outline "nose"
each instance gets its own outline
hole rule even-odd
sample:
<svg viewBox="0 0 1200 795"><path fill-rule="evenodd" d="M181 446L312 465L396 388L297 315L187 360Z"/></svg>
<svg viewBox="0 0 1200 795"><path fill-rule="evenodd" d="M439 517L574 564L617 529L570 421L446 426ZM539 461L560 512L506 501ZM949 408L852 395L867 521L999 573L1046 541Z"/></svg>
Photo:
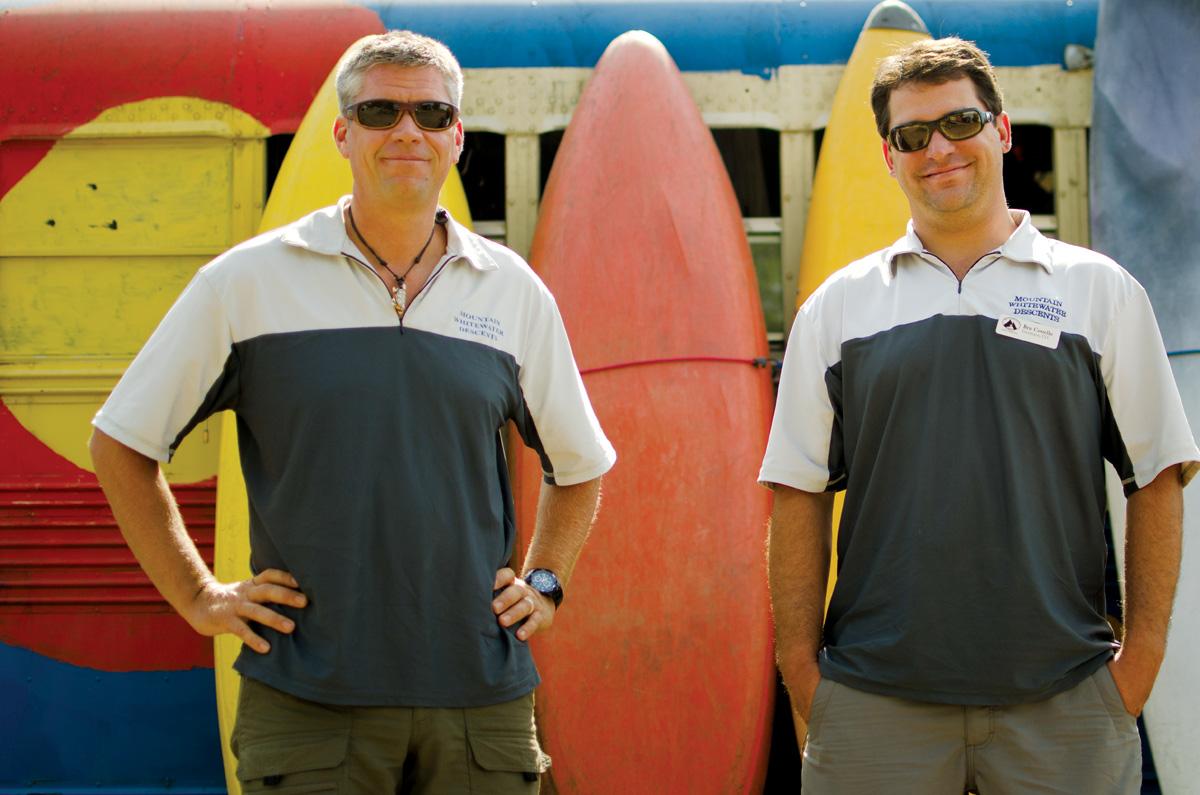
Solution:
<svg viewBox="0 0 1200 795"><path fill-rule="evenodd" d="M413 140L420 140L422 133L421 128L416 124L415 119L411 110L405 109L402 113L397 123L392 129L392 137Z"/></svg>
<svg viewBox="0 0 1200 795"><path fill-rule="evenodd" d="M927 156L937 158L949 153L954 150L955 143L944 137L940 130L935 128L931 136L930 142L926 150Z"/></svg>

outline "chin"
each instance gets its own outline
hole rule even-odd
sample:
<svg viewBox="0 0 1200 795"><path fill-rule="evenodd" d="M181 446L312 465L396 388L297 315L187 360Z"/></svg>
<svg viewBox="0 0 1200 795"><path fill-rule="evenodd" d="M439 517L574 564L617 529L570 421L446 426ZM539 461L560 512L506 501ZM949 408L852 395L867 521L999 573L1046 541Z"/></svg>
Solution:
<svg viewBox="0 0 1200 795"><path fill-rule="evenodd" d="M957 212L968 209L977 203L977 196L974 192L966 190L940 192L936 195L927 195L925 203L932 210L942 213L948 213Z"/></svg>

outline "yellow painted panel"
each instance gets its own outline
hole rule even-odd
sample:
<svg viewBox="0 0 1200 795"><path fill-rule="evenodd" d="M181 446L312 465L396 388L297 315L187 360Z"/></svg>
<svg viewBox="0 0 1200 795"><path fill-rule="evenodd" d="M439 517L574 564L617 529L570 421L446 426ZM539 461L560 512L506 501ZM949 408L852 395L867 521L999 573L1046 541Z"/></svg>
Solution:
<svg viewBox="0 0 1200 795"><path fill-rule="evenodd" d="M199 267L210 259L206 256L171 257L151 256L147 257L38 257L0 258L0 350L5 361L24 356L118 356L130 359L141 347Z"/></svg>
<svg viewBox="0 0 1200 795"><path fill-rule="evenodd" d="M199 266L218 253L252 234L262 211L266 128L252 117L230 106L187 97L164 97L112 108L68 134L0 201L0 397L22 426L55 452L81 468L91 469L86 447L90 419L114 383ZM164 471L172 482L195 482L215 475L221 423L215 418L195 429Z"/></svg>
<svg viewBox="0 0 1200 795"><path fill-rule="evenodd" d="M91 419L129 363L198 268L206 261L205 257L0 258L0 396L19 423L57 453L79 467L90 470L90 457L86 448ZM220 422L212 421L195 429L163 470L171 482L186 483L210 478L216 470ZM81 306L81 292L92 296L87 306Z"/></svg>
<svg viewBox="0 0 1200 795"><path fill-rule="evenodd" d="M253 206L261 201L261 176L257 195L235 195L235 140L250 139L259 147L269 131L248 115L227 106L186 98L160 98L114 108L65 136L0 202L0 254L4 255L175 254L215 254L237 241L232 231L235 205ZM204 113L212 117L202 125ZM256 169L263 168L260 154ZM138 124L146 128L138 135Z"/></svg>
<svg viewBox="0 0 1200 795"><path fill-rule="evenodd" d="M56 256L84 255L99 252L117 254L162 253L215 253L231 242L231 147L223 139L174 141L98 140L60 142L37 168L34 179L25 179L0 204L0 239L5 239L4 254Z"/></svg>
<svg viewBox="0 0 1200 795"><path fill-rule="evenodd" d="M230 230L233 236L230 246L256 235L262 217L266 196L266 180L265 143L260 140L239 139L233 142L231 221Z"/></svg>

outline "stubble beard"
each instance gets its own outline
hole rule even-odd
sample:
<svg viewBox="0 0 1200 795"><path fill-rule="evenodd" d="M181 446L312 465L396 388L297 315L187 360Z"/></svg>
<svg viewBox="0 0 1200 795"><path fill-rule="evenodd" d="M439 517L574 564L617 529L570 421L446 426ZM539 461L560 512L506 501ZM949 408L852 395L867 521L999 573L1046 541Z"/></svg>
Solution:
<svg viewBox="0 0 1200 795"><path fill-rule="evenodd" d="M939 215L958 215L967 212L981 204L983 193L983 188L978 179L972 179L969 183L937 190L921 187L922 204L930 211Z"/></svg>

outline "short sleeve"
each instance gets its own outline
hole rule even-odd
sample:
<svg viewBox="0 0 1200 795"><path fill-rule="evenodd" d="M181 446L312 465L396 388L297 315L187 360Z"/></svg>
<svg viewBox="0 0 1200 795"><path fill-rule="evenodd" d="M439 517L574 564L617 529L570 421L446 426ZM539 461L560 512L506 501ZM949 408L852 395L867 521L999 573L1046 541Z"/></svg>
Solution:
<svg viewBox="0 0 1200 795"><path fill-rule="evenodd" d="M759 480L764 485L780 484L808 492L837 491L845 487L845 472L842 451L840 412L841 379L840 362L830 362L825 355L818 325L814 320L815 306L810 302L796 315L785 353L774 416Z"/></svg>
<svg viewBox="0 0 1200 795"><path fill-rule="evenodd" d="M1167 467L1180 463L1184 485L1200 470L1200 454L1189 426L1154 314L1145 290L1134 281L1126 301L1119 309L1102 345L1100 364L1113 418L1132 471L1121 472L1126 494L1145 486ZM1120 462L1113 461L1120 472Z"/></svg>
<svg viewBox="0 0 1200 795"><path fill-rule="evenodd" d="M545 482L556 485L572 485L594 479L609 470L616 461L616 453L603 432L593 410L573 355L561 316L553 299L543 287L532 307L519 366L519 378L524 406L523 416L514 419L523 439L540 456Z"/></svg>
<svg viewBox="0 0 1200 795"><path fill-rule="evenodd" d="M128 368L93 420L94 426L117 441L142 454L160 461L169 461L184 436L197 424L219 410L233 407L236 393L236 363L230 326L220 300L201 270L185 289Z"/></svg>

